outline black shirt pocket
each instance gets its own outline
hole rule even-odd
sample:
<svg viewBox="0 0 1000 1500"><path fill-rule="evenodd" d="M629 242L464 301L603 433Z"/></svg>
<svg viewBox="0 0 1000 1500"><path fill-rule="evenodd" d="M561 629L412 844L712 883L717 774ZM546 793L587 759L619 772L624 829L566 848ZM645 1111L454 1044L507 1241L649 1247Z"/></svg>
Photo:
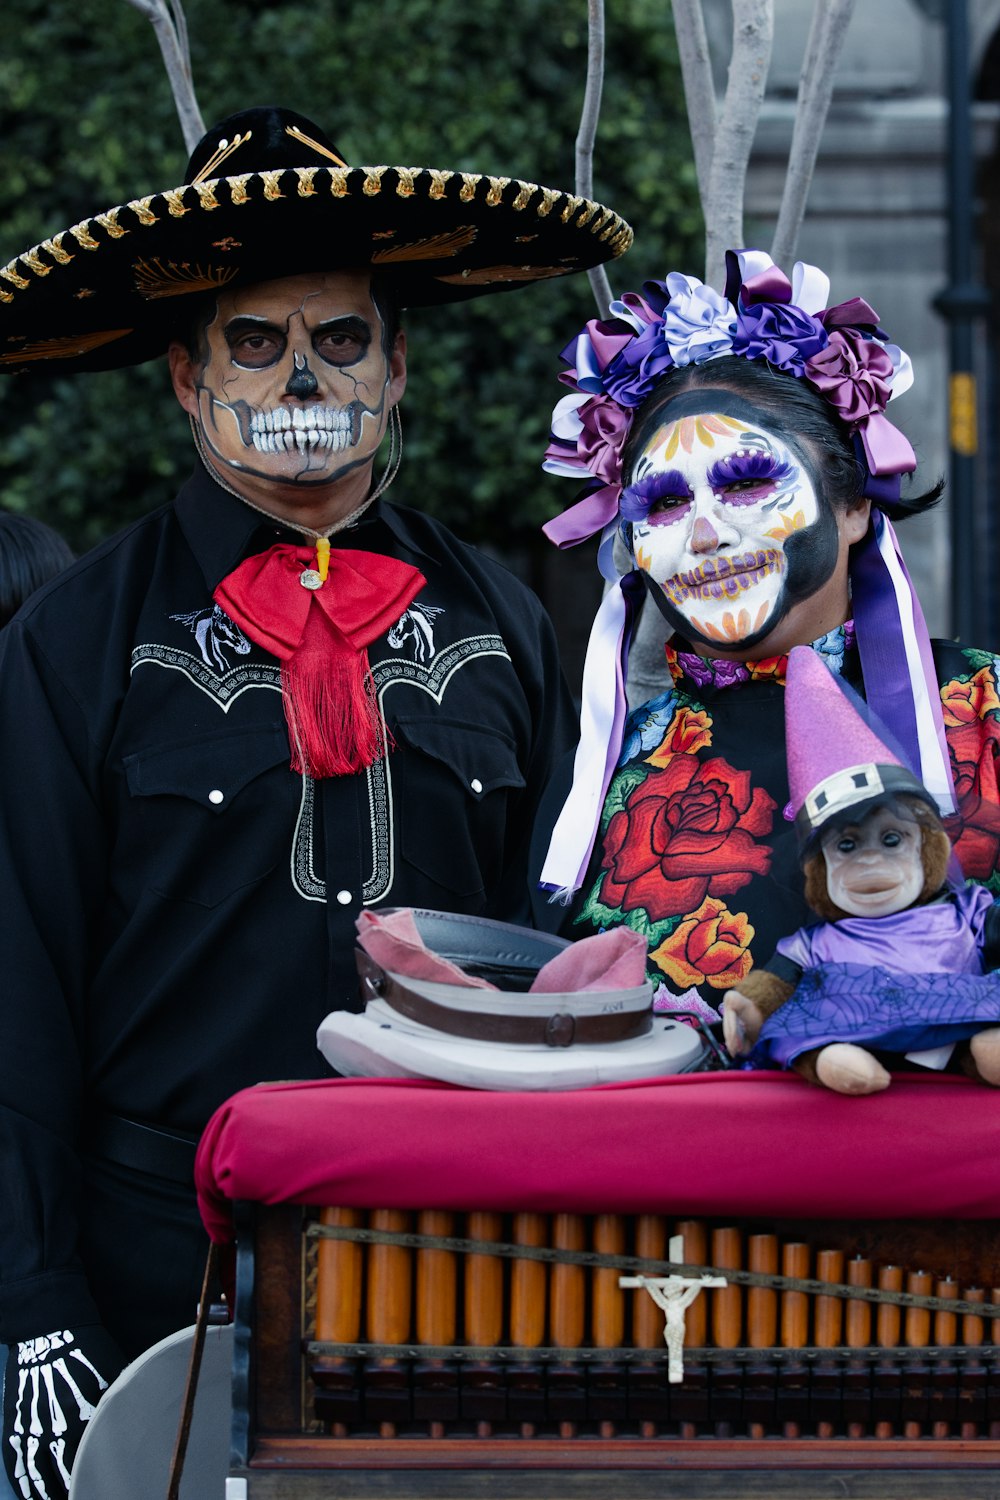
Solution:
<svg viewBox="0 0 1000 1500"><path fill-rule="evenodd" d="M393 779L401 791L398 812L401 854L405 862L452 896L470 897L482 892L487 900L502 878L512 807L525 783L512 739L496 731L450 718L413 717L397 719L392 729L397 741ZM436 898L433 891L428 892L428 904Z"/></svg>
<svg viewBox="0 0 1000 1500"><path fill-rule="evenodd" d="M127 846L124 862L133 865L137 880L158 894L212 907L265 875L287 856L302 783L289 771L289 750L285 724L234 730L158 745L122 757L129 797L119 833ZM281 811L281 802L288 801L287 817Z"/></svg>

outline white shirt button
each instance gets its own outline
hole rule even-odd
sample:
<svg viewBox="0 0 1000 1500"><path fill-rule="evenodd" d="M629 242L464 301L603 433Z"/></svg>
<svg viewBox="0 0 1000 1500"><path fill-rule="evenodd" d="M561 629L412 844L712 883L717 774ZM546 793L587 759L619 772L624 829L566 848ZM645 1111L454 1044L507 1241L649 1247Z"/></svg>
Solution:
<svg viewBox="0 0 1000 1500"><path fill-rule="evenodd" d="M221 804L224 800L224 793L219 789L212 789L208 795L208 799L212 804L217 805Z"/></svg>
<svg viewBox="0 0 1000 1500"><path fill-rule="evenodd" d="M349 890L344 889L337 892L336 899L338 903L345 906L351 903L352 899L352 894Z"/></svg>
<svg viewBox="0 0 1000 1500"><path fill-rule="evenodd" d="M483 788L483 784L479 778L473 778L470 783L471 789L477 794L482 792Z"/></svg>

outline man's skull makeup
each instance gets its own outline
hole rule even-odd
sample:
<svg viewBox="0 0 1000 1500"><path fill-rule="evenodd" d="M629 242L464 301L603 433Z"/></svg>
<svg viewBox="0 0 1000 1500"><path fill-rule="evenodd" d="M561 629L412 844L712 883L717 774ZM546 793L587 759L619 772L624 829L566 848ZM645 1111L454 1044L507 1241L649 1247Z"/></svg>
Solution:
<svg viewBox="0 0 1000 1500"><path fill-rule="evenodd" d="M839 557L838 527L829 503L818 492L811 467L764 415L723 391L688 393L671 402L639 450L621 504L622 520L631 524L630 548L649 590L670 625L686 638L724 651L750 647L770 634L795 603L812 595L830 579Z"/></svg>
<svg viewBox="0 0 1000 1500"><path fill-rule="evenodd" d="M391 351L386 350L383 321L371 295L368 273L340 272L288 278L220 294L214 317L202 334L202 354L193 379L198 403L195 416L205 448L216 464L254 479L307 486L327 485L371 462L386 429L392 398Z"/></svg>

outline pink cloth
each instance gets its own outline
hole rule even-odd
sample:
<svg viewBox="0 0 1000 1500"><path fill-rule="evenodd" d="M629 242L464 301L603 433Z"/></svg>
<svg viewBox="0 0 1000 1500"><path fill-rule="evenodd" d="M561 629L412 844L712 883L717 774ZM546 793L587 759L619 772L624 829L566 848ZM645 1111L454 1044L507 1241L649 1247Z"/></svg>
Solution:
<svg viewBox="0 0 1000 1500"><path fill-rule="evenodd" d="M646 938L630 929L621 927L583 939L566 948L542 966L530 987L530 993L559 994L636 988L646 979ZM381 968L410 978L476 988L496 990L488 981L466 974L460 967L429 949L421 938L411 907L388 912L362 911L357 920L358 942Z"/></svg>
<svg viewBox="0 0 1000 1500"><path fill-rule="evenodd" d="M585 938L573 943L541 968L530 988L530 993L549 994L571 994L590 991L608 991L637 988L646 981L647 942L644 935L622 926Z"/></svg>
<svg viewBox="0 0 1000 1500"><path fill-rule="evenodd" d="M364 910L358 916L356 926L360 945L382 969L420 980L492 990L497 988L485 980L468 975L458 966L427 948L418 930L411 908L401 908L387 913Z"/></svg>
<svg viewBox="0 0 1000 1500"><path fill-rule="evenodd" d="M195 1172L202 1217L213 1240L232 1240L231 1199L366 1207L603 1212L669 1212L674 1215L852 1218L1000 1218L1000 1092L954 1075L896 1074L888 1091L862 1098L841 1097L789 1074L736 1072L683 1076L559 1093L493 1093L416 1080L337 1079L257 1086L234 1095L212 1116L199 1146Z"/></svg>

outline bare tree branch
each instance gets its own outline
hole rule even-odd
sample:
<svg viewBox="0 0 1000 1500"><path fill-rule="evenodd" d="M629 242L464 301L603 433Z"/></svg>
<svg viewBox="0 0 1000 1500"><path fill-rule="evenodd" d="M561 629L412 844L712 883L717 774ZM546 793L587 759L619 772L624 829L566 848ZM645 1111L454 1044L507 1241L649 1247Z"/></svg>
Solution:
<svg viewBox="0 0 1000 1500"><path fill-rule="evenodd" d="M804 216L808 194L822 133L832 96L836 64L851 17L854 0L816 0L801 72L789 161L771 252L772 258L780 265L790 265Z"/></svg>
<svg viewBox="0 0 1000 1500"><path fill-rule="evenodd" d="M707 196L715 142L716 122L716 105L714 84L701 0L672 0L674 27L677 43L703 217L707 221Z"/></svg>
<svg viewBox="0 0 1000 1500"><path fill-rule="evenodd" d="M186 20L180 0L129 0L153 25L166 69L186 146L189 153L206 131L194 91Z"/></svg>
<svg viewBox="0 0 1000 1500"><path fill-rule="evenodd" d="M588 57L585 93L575 147L576 194L588 199L593 199L593 155L603 87L605 33L603 0L588 0ZM613 295L605 267L601 265L588 270L588 278L597 303L599 317L607 317Z"/></svg>
<svg viewBox="0 0 1000 1500"><path fill-rule="evenodd" d="M773 39L773 0L733 0L733 45L725 96L716 132L705 215L706 235L705 282L721 288L724 280L724 250L743 246L743 207L747 166L765 89Z"/></svg>

